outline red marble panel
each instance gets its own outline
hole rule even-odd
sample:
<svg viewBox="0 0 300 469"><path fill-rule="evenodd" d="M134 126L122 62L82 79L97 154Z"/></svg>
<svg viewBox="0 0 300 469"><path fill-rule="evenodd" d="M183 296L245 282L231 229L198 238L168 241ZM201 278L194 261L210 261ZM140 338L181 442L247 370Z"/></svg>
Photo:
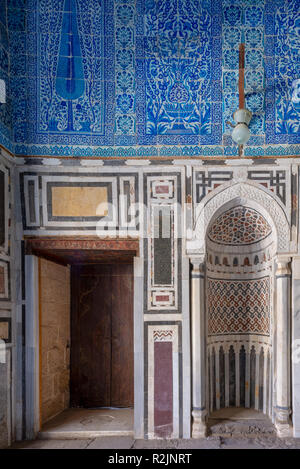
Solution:
<svg viewBox="0 0 300 469"><path fill-rule="evenodd" d="M161 342L154 342L154 431L156 435L163 438L170 437L173 431L173 380L172 357L172 342L163 341Z"/></svg>
<svg viewBox="0 0 300 469"><path fill-rule="evenodd" d="M166 302L170 300L170 299L169 295L157 295L156 297L156 301L160 301L161 302L166 301Z"/></svg>
<svg viewBox="0 0 300 469"><path fill-rule="evenodd" d="M165 186L157 186L156 189L156 194L168 194L169 192L169 186L167 185Z"/></svg>

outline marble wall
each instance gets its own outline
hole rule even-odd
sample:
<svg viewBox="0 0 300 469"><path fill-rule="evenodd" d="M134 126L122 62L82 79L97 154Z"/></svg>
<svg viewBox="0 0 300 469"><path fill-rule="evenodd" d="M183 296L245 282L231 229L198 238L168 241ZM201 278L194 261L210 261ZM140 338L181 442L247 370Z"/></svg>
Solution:
<svg viewBox="0 0 300 469"><path fill-rule="evenodd" d="M1 394L0 403L0 448L4 448L8 446L10 439L9 430L10 432L9 423L10 417L9 412L10 414L10 389L8 384L10 379L10 370L7 363L0 363L0 396Z"/></svg>
<svg viewBox="0 0 300 469"><path fill-rule="evenodd" d="M254 222L260 236L270 235L271 220L276 221L279 251L294 256L298 253L297 239L298 213L297 205L298 183L298 165L278 159L271 165L244 160L233 166L193 161L192 165L178 160L172 164L157 165L149 160L138 164L128 160L118 163L118 174L113 163L99 161L74 163L63 159L54 166L49 165L49 160L34 159L25 161L14 170L18 176L13 178L16 196L22 202L13 205L14 217L18 232L18 249L13 242L14 261L11 265L9 210L5 228L5 245L0 260L8 265L6 278L9 286L9 271L17 280L17 286L11 289L16 301L11 315L11 298L0 300L1 326L0 331L11 345L16 360L11 363L15 366L13 387L17 396L14 406L12 429L16 438L21 439L26 435L34 435L35 425L31 415L39 414L35 406L35 394L28 370L32 365L33 353L37 351L33 327L36 320L36 273L34 256L21 250L23 235L44 238L40 242L50 249L52 241L48 236L61 236L62 249L81 249L85 246L82 237L96 236L96 224L100 230L100 234L107 238L103 213L91 217L92 206L77 206L74 213L55 203L55 192L58 187L65 194L98 190L100 199L113 204L117 207L115 214L108 212L110 235L109 243L123 243L118 237L139 238L139 253L135 263L135 347L135 433L137 437L156 437L187 438L191 437L191 373L190 320L191 308L189 296L190 280L189 261L202 257L200 238L216 210L236 204L236 198L250 201L258 212L263 214L269 225ZM265 254L245 251L235 254L226 251L226 246L220 244L218 253L207 253L206 270L210 268L216 254L220 258L218 280L232 279L232 270L243 272L245 279L256 279L253 268L261 269L263 263L268 261L268 248ZM128 204L124 202L124 196L132 204L143 202L145 206L145 225L138 224L136 218L128 216ZM295 362L292 366L294 399L292 416L296 432L299 413L297 388L298 368ZM186 239L186 232L177 238L175 228L186 225L194 237ZM298 328L296 290L294 290L294 331ZM253 230L242 230L245 241L253 240ZM177 211L173 208L183 201L187 201L186 211ZM220 225L215 225L212 236L220 241ZM169 229L167 238L162 237L162 225L167 222ZM9 183L5 191L7 203L12 196ZM9 175L10 165L3 160L4 173ZM172 395L172 404L161 396L166 392ZM12 326L10 339L4 320ZM201 218L199 208L204 206L205 217ZM94 250L104 240L96 239ZM266 314L272 315L272 310L266 309ZM193 273L196 279L202 275ZM9 390L9 379L5 389ZM267 320L265 328L270 328Z"/></svg>
<svg viewBox="0 0 300 469"><path fill-rule="evenodd" d="M95 236L95 223L101 235L115 237L140 237L140 251L135 282L137 287L135 326L136 342L135 425L137 437L157 437L166 424L167 436L188 438L190 434L191 409L190 396L191 383L189 275L189 259L203 254L200 239L214 210L230 200L238 198L251 199L277 222L279 251L298 254L298 160L280 160L279 156L299 156L299 0L39 0L0 0L0 76L7 84L7 104L0 104L0 145L18 156L42 156L38 158L0 158L0 339L5 341L9 358L6 365L0 364L1 381L0 408L1 444L8 442L10 437L23 439L35 401L27 371L34 348L33 331L26 332L34 318L35 297L31 291L35 271L32 259L32 278L24 278L25 257L23 236ZM244 154L255 159L232 163L229 159L238 155L227 123L237 103L238 43L246 42L245 86L247 107L254 113L250 126L252 136ZM121 202L123 196L129 204L144 203L148 211L144 233L134 217L128 214L128 205ZM294 415L295 434L299 435L298 366L293 363ZM154 233L166 219L171 223L170 237L166 240ZM298 329L297 277L294 279L294 338ZM175 237L174 227L185 224L194 239ZM57 157L81 157L120 158L113 162ZM13 367L14 411L10 411L11 362ZM105 203L103 211L93 215L95 197ZM212 157L210 161L184 161L175 158L180 157ZM187 207L183 217L171 207L186 201ZM172 403L162 399L159 407L160 390L172 394ZM167 163L154 164L154 157L171 157ZM202 219L197 210L204 205L207 209ZM18 241L14 243L11 234L16 228ZM133 161L131 157L142 157L143 161Z"/></svg>
<svg viewBox="0 0 300 469"><path fill-rule="evenodd" d="M8 162L3 159L0 154L0 447L6 446L11 440L11 399L12 381L11 368L12 364L13 320L13 307L12 300L14 297L13 284L11 274L12 267L13 241L13 235L10 211L12 196L10 184L10 180L12 168Z"/></svg>

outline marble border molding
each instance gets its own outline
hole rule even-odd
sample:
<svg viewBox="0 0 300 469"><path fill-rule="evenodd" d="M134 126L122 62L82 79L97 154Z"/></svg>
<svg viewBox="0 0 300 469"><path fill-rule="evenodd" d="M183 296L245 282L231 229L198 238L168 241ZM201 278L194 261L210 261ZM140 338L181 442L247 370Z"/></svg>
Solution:
<svg viewBox="0 0 300 469"><path fill-rule="evenodd" d="M149 172L144 172L143 176L144 180L144 202L147 207L147 235L144 239L145 283L145 288L147 292L147 299L145 296L145 301L144 310L151 314L161 311L167 314L171 314L177 312L181 312L182 298L182 286L180 281L182 270L182 239L176 235L176 229L180 227L181 213L177 208L177 204L180 204L182 200L182 174L178 172L174 172L173 169L167 173L164 168L161 173ZM156 256L154 243L155 239L154 234L154 220L153 216L154 210L161 210L163 209L169 210L171 218L169 237L170 243L169 249L171 254L169 261L170 264L171 280L168 284L154 281L155 269L154 261Z"/></svg>
<svg viewBox="0 0 300 469"><path fill-rule="evenodd" d="M145 322L145 334L147 338L145 341L145 346L147 349L147 364L145 384L147 390L145 394L145 408L147 412L147 421L146 434L148 438L155 439L159 438L155 431L155 420L154 413L155 409L154 402L154 389L155 383L154 376L155 368L154 345L154 341L162 341L171 342L172 346L172 417L173 427L170 439L181 438L182 428L181 430L182 422L182 400L181 396L182 391L181 372L182 366L181 359L181 322L167 322L162 323Z"/></svg>
<svg viewBox="0 0 300 469"><path fill-rule="evenodd" d="M102 216L95 217L93 221L79 221L81 217L78 217L78 220L74 220L70 221L61 217L57 217L57 220L54 220L51 213L52 209L51 188L52 187L59 184L63 187L75 187L82 186L87 187L93 183L96 187L106 187L108 192L112 198L107 200L114 205L113 213L109 213L106 226L114 227L118 226L118 220L119 216L118 212L117 195L117 178L109 177L85 177L83 181L81 177L59 176L44 176L42 179L43 214L43 219L45 227L75 227L79 224L84 227L95 227L95 220L99 218L99 227Z"/></svg>
<svg viewBox="0 0 300 469"><path fill-rule="evenodd" d="M0 300L9 300L9 263L7 262L5 262L0 259L0 266L2 270L4 279L4 289L3 294L1 291L0 294ZM0 305L1 307L1 303Z"/></svg>
<svg viewBox="0 0 300 469"><path fill-rule="evenodd" d="M2 253L4 255L8 254L9 245L8 241L9 235L9 184L9 170L0 160L0 171L4 173L4 231L4 244L0 246L0 257Z"/></svg>
<svg viewBox="0 0 300 469"><path fill-rule="evenodd" d="M99 168L93 173L91 168L80 168L80 172L73 166L71 171L66 168L55 167L54 173L52 165L48 171L43 167L37 166L25 171L20 170L20 186L24 234L48 236L65 234L70 236L79 234L81 236L90 236L92 231L99 231L105 237L107 236L105 232L108 226L117 233L118 237L136 237L140 233L136 217L129 212L130 203L134 208L139 202L139 176L137 171L129 172L125 167L123 171L113 172L113 164L106 172L103 167L99 173ZM92 217L88 216L66 217L62 216L52 217L52 202L51 189L56 186L63 187L102 187L107 188L107 201L109 209L109 217L98 216ZM29 191L29 183L31 186Z"/></svg>
<svg viewBox="0 0 300 469"><path fill-rule="evenodd" d="M36 250L42 251L43 250L59 249L66 250L119 250L134 251L138 257L139 249L139 241L131 239L104 239L94 238L74 239L66 237L60 238L54 237L56 238L43 237L45 238L26 238L26 254L31 255Z"/></svg>
<svg viewBox="0 0 300 469"><path fill-rule="evenodd" d="M206 336L205 313L205 257L201 256L190 260L192 266L191 277L191 340L192 358L191 356L192 376L192 438L201 438L206 436L207 405L206 386L207 371L206 362L206 345L205 340Z"/></svg>
<svg viewBox="0 0 300 469"><path fill-rule="evenodd" d="M36 175L24 175L24 193L25 213L25 217L26 227L30 228L33 227L40 227L40 214L39 203L40 205L39 196L39 177Z"/></svg>

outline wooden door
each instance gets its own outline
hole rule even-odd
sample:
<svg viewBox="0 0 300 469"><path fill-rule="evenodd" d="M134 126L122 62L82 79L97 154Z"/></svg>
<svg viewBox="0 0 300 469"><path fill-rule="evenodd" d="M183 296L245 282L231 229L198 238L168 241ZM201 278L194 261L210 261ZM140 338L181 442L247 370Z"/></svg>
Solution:
<svg viewBox="0 0 300 469"><path fill-rule="evenodd" d="M71 296L72 300L71 331L71 406L78 407L133 407L133 268L132 264L103 264L101 265L92 265L72 266Z"/></svg>

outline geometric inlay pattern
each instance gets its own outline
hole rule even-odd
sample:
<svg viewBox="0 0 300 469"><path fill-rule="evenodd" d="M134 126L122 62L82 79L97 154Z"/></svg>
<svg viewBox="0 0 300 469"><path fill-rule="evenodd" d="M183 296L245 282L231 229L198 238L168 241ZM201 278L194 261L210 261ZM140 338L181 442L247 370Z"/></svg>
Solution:
<svg viewBox="0 0 300 469"><path fill-rule="evenodd" d="M266 220L256 210L242 206L237 206L227 211L220 216L219 216L210 229L208 235L209 239L215 243L227 245L248 245L265 239L272 231L270 226Z"/></svg>
<svg viewBox="0 0 300 469"><path fill-rule="evenodd" d="M172 330L154 330L153 333L153 338L155 342L159 342L172 341L173 339L173 335L174 331Z"/></svg>
<svg viewBox="0 0 300 469"><path fill-rule="evenodd" d="M178 182L178 173L169 173L168 176L148 174L144 176L145 178L144 186L147 194L148 206L149 207L147 221L148 221L149 233L144 249L147 250L147 276L145 280L148 292L145 307L149 311L160 310L165 312L180 309L181 293L181 289L179 280L181 269L181 239L177 236L175 237L175 227L179 223L178 214L173 208L176 202L180 203L181 197Z"/></svg>
<svg viewBox="0 0 300 469"><path fill-rule="evenodd" d="M251 280L221 280L208 278L207 293L208 317L208 335L247 333L265 335L270 335L270 280L268 276L263 278Z"/></svg>
<svg viewBox="0 0 300 469"><path fill-rule="evenodd" d="M275 193L277 197L281 200L284 205L286 205L286 171L282 170L252 170L248 172L248 179L252 180L257 182L274 193Z"/></svg>
<svg viewBox="0 0 300 469"><path fill-rule="evenodd" d="M196 204L200 203L205 196L213 190L220 186L223 183L227 182L232 179L233 175L233 171L195 171L195 188Z"/></svg>

